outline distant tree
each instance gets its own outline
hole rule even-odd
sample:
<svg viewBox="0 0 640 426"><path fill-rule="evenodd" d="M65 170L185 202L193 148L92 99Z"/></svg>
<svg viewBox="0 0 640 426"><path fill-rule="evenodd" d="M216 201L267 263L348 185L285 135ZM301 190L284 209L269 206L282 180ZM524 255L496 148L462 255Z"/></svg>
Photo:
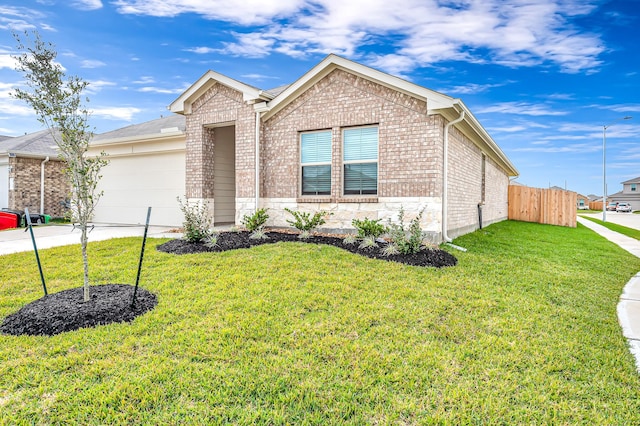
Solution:
<svg viewBox="0 0 640 426"><path fill-rule="evenodd" d="M96 191L101 168L107 164L104 152L95 158L86 156L93 133L88 124L89 113L83 102L90 102L82 93L89 83L76 76L67 77L62 66L55 61L57 53L53 44L42 41L38 33L33 31L33 43L29 46L25 46L19 35L14 33L18 50L23 53L13 57L17 62L16 70L22 73L25 79L27 90L16 88L13 95L16 99L23 100L33 108L40 122L48 127L59 149L59 157L66 162L66 172L71 184L71 210L72 220L78 223L81 231L81 245L84 273L84 298L85 302L90 300L87 247L88 238L87 227L93 216L94 210L102 193ZM29 33L24 32L25 41L29 39Z"/></svg>

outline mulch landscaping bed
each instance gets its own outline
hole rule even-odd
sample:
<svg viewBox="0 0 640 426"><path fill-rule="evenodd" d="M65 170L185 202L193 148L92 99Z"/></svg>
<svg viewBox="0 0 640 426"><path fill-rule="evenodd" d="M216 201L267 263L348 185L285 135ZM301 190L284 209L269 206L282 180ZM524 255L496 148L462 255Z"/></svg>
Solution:
<svg viewBox="0 0 640 426"><path fill-rule="evenodd" d="M435 267L456 266L457 260L452 254L436 248L432 249L423 248L420 252L406 255L401 254L386 256L381 252L387 242L378 242L379 247L359 248L359 242L352 244L345 244L342 238L324 235L316 235L304 240L298 238L298 234L278 231L266 232L267 239L251 239L248 231L240 232L223 232L218 235L217 244L214 248L207 247L203 242L192 243L182 239L175 239L158 246L157 250L168 253L179 254L186 254L208 252L217 252L250 247L263 244L282 242L300 242L331 245L351 252L372 258L402 263L415 266Z"/></svg>
<svg viewBox="0 0 640 426"><path fill-rule="evenodd" d="M122 322L129 322L141 315L155 308L157 301L157 295L138 287L135 306L131 306L134 287L130 285L118 284L108 284L97 286L91 286L90 291L91 300L85 303L83 297L83 288L74 288L45 296L23 307L17 312L6 317L0 326L0 333L12 335L43 335L50 336L83 328Z"/></svg>

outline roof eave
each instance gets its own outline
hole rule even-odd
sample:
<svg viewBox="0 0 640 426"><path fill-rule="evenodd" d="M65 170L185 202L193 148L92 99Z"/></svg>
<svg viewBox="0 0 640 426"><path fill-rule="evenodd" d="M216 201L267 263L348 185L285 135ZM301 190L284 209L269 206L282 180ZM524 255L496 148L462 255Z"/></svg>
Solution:
<svg viewBox="0 0 640 426"><path fill-rule="evenodd" d="M179 137L185 136L186 132L179 130L181 131L174 131L162 133L156 133L126 137L128 136L122 137L112 138L97 140L93 140L89 143L91 148L117 145L140 142L143 141L160 141L172 139Z"/></svg>

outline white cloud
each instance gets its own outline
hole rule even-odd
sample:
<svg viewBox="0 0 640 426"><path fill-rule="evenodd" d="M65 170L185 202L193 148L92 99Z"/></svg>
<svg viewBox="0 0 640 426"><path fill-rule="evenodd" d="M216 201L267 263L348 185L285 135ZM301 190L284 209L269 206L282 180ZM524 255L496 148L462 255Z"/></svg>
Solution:
<svg viewBox="0 0 640 426"><path fill-rule="evenodd" d="M137 89L138 92L146 93L169 94L179 94L183 93L186 89L187 88L175 88L171 89L155 87L151 86L148 86Z"/></svg>
<svg viewBox="0 0 640 426"><path fill-rule="evenodd" d="M503 82L505 83L489 84L478 84L472 83L465 85L459 86L455 86L449 89L441 90L441 92L446 93L469 94L473 94L482 93L487 91L493 88L500 87L507 85L510 82Z"/></svg>
<svg viewBox="0 0 640 426"><path fill-rule="evenodd" d="M10 54L0 53L0 69L6 68L11 69L15 69L17 64L17 62Z"/></svg>
<svg viewBox="0 0 640 426"><path fill-rule="evenodd" d="M106 65L107 64L99 60L82 60L80 64L81 67L90 69L102 67Z"/></svg>
<svg viewBox="0 0 640 426"><path fill-rule="evenodd" d="M88 10L86 11L100 9L104 6L103 5L101 0L74 0L71 4L78 9L83 10Z"/></svg>
<svg viewBox="0 0 640 426"><path fill-rule="evenodd" d="M476 109L476 114L491 113L495 113L512 114L534 116L560 116L569 114L565 111L552 110L547 104L533 104L522 102L505 102L491 105L491 106Z"/></svg>
<svg viewBox="0 0 640 426"><path fill-rule="evenodd" d="M156 82L155 78L151 76L143 76L138 80L132 82L135 84L151 84Z"/></svg>
<svg viewBox="0 0 640 426"><path fill-rule="evenodd" d="M538 146L518 148L512 149L512 151L517 152L526 152L549 153L585 153L598 152L602 150L602 145L597 143L582 143L580 144L571 144L563 146Z"/></svg>
<svg viewBox="0 0 640 426"><path fill-rule="evenodd" d="M186 13L196 13L202 15L207 19L234 22L244 25L264 24L270 22L274 17L292 15L299 11L304 4L303 0L289 0L285 1L275 0L154 0L116 0L114 4L120 13L166 17L171 17Z"/></svg>
<svg viewBox="0 0 640 426"><path fill-rule="evenodd" d="M39 11L23 7L16 7L0 5L0 29L15 31L20 31L31 30L36 28L35 22L43 18L43 14Z"/></svg>
<svg viewBox="0 0 640 426"><path fill-rule="evenodd" d="M35 116L33 109L25 103L14 98L11 94L18 85L18 83L6 83L0 82L0 108L1 114L10 114L13 116Z"/></svg>
<svg viewBox="0 0 640 426"><path fill-rule="evenodd" d="M142 111L138 108L132 107L107 107L103 108L96 108L91 111L91 114L94 116L109 119L117 120L132 121L134 115Z"/></svg>
<svg viewBox="0 0 640 426"><path fill-rule="evenodd" d="M194 48L184 49L185 51L192 52L198 54L204 54L213 53L219 50L217 49L216 49L208 47L196 47Z"/></svg>
<svg viewBox="0 0 640 426"><path fill-rule="evenodd" d="M174 16L184 13L197 13L208 19L226 21L252 28L250 32L234 32L235 41L225 43L222 48L198 47L189 50L195 53L220 52L236 56L261 57L276 52L295 57L318 53L336 53L359 60L366 59L370 64L395 74L402 74L421 66L430 66L445 61L464 61L476 63L495 63L510 67L553 65L568 73L591 72L601 64L599 57L604 47L599 35L582 31L572 24L573 19L591 14L597 8L593 3L576 0L511 0L456 1L418 0L290 0L124 0L115 0L119 13L159 16ZM378 39L395 40L395 51L384 54L372 54L367 45L375 45Z"/></svg>
<svg viewBox="0 0 640 426"><path fill-rule="evenodd" d="M515 132L521 132L528 129L526 127L522 125L512 125L514 126L504 127L492 127L488 129L489 131L497 133L500 132L510 133Z"/></svg>
<svg viewBox="0 0 640 426"><path fill-rule="evenodd" d="M97 93L103 89L105 87L112 87L117 86L117 83L109 81L101 80L91 80L87 81L88 85L86 88L86 92L89 94L93 94Z"/></svg>
<svg viewBox="0 0 640 426"><path fill-rule="evenodd" d="M241 77L249 80L255 80L260 81L270 79L279 79L279 77L271 76L256 73L253 73L249 74L245 74L241 75Z"/></svg>

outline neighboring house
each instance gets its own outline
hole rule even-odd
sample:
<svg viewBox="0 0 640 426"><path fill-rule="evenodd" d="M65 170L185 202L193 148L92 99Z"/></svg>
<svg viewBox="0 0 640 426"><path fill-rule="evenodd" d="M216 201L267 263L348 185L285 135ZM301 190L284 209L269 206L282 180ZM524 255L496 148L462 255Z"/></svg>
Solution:
<svg viewBox="0 0 640 426"><path fill-rule="evenodd" d="M622 182L623 187L622 191L608 195L609 199L613 201L618 203L622 202L629 203L634 211L636 210L640 210L640 177L632 179Z"/></svg>
<svg viewBox="0 0 640 426"><path fill-rule="evenodd" d="M577 209L581 210L589 208L589 204L590 200L589 196L585 196L581 194L577 193Z"/></svg>
<svg viewBox="0 0 640 426"><path fill-rule="evenodd" d="M209 201L216 224L240 222L243 215L253 213L257 207L269 208L270 226L287 226L284 207L304 211L324 210L333 213L327 220L326 229L350 229L352 218L395 219L403 206L408 220L424 209L421 225L436 242L478 229L480 205L484 225L507 219L509 178L519 175L517 170L462 101L331 54L293 84L270 91L261 90L212 71L206 73L169 106L170 111L185 116L186 151L185 190L188 199ZM138 173L147 173L145 165L154 148L137 159L125 152ZM138 144L122 139L127 151ZM110 178L105 170L105 202ZM105 146L116 141L102 140ZM114 204L112 216L119 214ZM131 207L137 201L131 194Z"/></svg>
<svg viewBox="0 0 640 426"><path fill-rule="evenodd" d="M185 198L185 116L176 115L166 117L100 134L94 136L91 142L89 153L95 155L102 151L108 154L109 164L102 169L98 189L104 193L95 208L94 222L123 223L135 224L145 222L147 207L152 206L152 224L178 226L184 221L176 197Z"/></svg>
<svg viewBox="0 0 640 426"><path fill-rule="evenodd" d="M8 208L14 210L23 210L27 207L30 212L47 214L53 217L64 216L66 209L63 202L69 197L70 187L64 172L65 163L58 159L54 140L48 129L18 137L6 138L0 141L0 208Z"/></svg>

